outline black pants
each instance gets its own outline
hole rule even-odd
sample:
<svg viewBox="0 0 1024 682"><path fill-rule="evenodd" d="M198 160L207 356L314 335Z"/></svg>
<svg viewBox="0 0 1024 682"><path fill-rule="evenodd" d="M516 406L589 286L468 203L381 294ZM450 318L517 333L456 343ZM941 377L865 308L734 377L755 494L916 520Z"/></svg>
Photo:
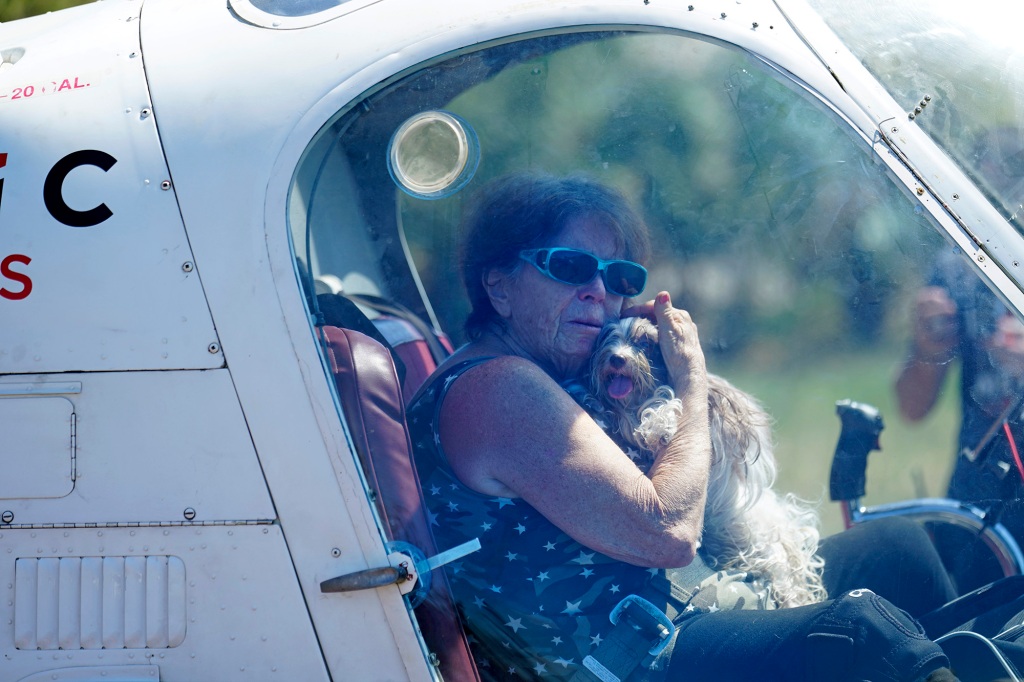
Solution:
<svg viewBox="0 0 1024 682"><path fill-rule="evenodd" d="M940 647L927 638L915 620L882 598L866 590L856 590L822 604L771 611L726 611L695 616L681 623L669 667L668 679L690 682L749 682L753 680L770 680L774 682L918 682L939 668L948 667L948 662Z"/></svg>
<svg viewBox="0 0 1024 682"><path fill-rule="evenodd" d="M846 531L829 537L822 542L819 553L825 560L824 584L829 595L837 595L852 589L867 588L914 616L919 617L954 599L957 594L937 550L926 532L918 523L902 517L892 517L858 524Z"/></svg>
<svg viewBox="0 0 1024 682"><path fill-rule="evenodd" d="M669 680L687 680L691 682L769 680L784 682L858 681L887 682L914 682L949 664L941 649L927 638L917 622L904 611L921 615L941 606L955 596L948 576L927 534L918 524L899 517L868 522L826 539L820 551L826 562L824 581L829 594L838 597L823 604L773 611L729 611L696 616L682 622L669 666Z"/></svg>

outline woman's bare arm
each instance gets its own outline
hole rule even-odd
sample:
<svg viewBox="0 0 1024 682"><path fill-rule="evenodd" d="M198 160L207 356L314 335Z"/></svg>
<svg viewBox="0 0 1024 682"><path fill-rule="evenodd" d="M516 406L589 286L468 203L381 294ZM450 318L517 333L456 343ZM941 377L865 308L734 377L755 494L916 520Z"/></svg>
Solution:
<svg viewBox="0 0 1024 682"><path fill-rule="evenodd" d="M487 495L520 497L578 542L610 556L639 566L676 567L690 563L699 545L710 457L708 426L706 374L695 327L685 312L673 309L667 299L654 305L662 335L677 393L685 406L685 417L675 437L659 455L646 476L599 427L550 377L532 363L518 357L502 357L467 371L449 390L442 409L440 428L444 449L457 476L468 486Z"/></svg>

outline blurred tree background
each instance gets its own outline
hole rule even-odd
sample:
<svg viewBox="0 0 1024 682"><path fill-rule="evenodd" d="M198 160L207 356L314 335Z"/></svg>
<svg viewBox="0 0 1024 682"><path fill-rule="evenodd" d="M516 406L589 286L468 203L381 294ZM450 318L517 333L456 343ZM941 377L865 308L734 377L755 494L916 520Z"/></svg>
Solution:
<svg viewBox="0 0 1024 682"><path fill-rule="evenodd" d="M0 22L10 21L82 4L93 0L0 0Z"/></svg>
<svg viewBox="0 0 1024 682"><path fill-rule="evenodd" d="M461 91L443 66L415 77L375 104L381 109L395 108L403 96L435 90L459 92L443 107L469 122L479 137L482 154L479 170L467 189L442 199L427 200L399 194L401 217L413 259L443 327L459 343L467 308L454 259L460 217L477 187L508 172L527 169L563 174L581 172L620 189L639 207L651 229L654 246L649 291L665 290L696 319L709 367L762 399L776 420L782 488L816 500L822 500L839 428L834 402L847 398L876 405L886 418L885 451L870 458L867 503L943 494L952 460L957 405L951 389L924 428L901 423L893 400L892 380L908 339L909 303L944 243L916 204L897 190L857 140L815 98L741 52L671 34L606 35L541 38L510 59L502 46L485 55L461 57L465 69L489 76ZM824 513L827 530L838 530L838 513Z"/></svg>

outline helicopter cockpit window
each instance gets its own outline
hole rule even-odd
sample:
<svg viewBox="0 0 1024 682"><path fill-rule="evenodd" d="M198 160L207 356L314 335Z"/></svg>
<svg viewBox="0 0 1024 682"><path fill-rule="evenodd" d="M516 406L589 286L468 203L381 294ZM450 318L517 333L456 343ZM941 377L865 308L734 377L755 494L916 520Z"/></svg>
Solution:
<svg viewBox="0 0 1024 682"><path fill-rule="evenodd" d="M959 269L960 256L932 225L919 205L895 186L865 144L804 89L749 54L685 34L590 30L538 36L482 47L422 66L378 87L339 113L311 144L295 177L290 208L294 244L313 311L319 293L352 298L374 322L384 323L398 312L421 321L419 328L457 346L465 339L462 327L469 309L460 279L458 247L461 213L484 184L513 172L580 173L624 191L647 220L654 246L645 298L663 289L697 321L709 368L758 397L772 413L780 468L778 488L820 503L824 534L842 530L841 512L828 499L829 469L840 429L835 402L846 398L876 406L884 416L883 451L870 456L865 504L945 495L961 438L957 349L948 345L949 377L924 416L913 422L903 419L894 384L914 342L914 314L922 289L946 285L970 316L984 308L986 324L995 330L1008 314L989 300L969 269Z"/></svg>
<svg viewBox="0 0 1024 682"><path fill-rule="evenodd" d="M270 14L289 17L306 16L339 6L344 0L249 0L254 7Z"/></svg>
<svg viewBox="0 0 1024 682"><path fill-rule="evenodd" d="M228 4L239 17L252 24L266 28L286 30L316 25L361 8L377 0L228 0Z"/></svg>
<svg viewBox="0 0 1024 682"><path fill-rule="evenodd" d="M1024 51L1019 44L1018 29L1024 19L1024 7L990 0L967 4L946 0L931 2L923 12L919 3L897 0L889 4L884 22L875 20L863 6L834 0L811 0L814 5L851 50L905 108L911 117L954 157L1020 231L1024 231Z"/></svg>

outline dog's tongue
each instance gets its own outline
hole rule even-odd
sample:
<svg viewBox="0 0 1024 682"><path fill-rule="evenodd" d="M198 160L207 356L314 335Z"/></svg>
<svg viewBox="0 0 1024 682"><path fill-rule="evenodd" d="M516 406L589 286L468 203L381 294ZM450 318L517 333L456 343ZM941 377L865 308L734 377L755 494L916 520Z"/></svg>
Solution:
<svg viewBox="0 0 1024 682"><path fill-rule="evenodd" d="M632 382L628 377L621 375L616 375L609 383L607 391L610 397L615 400L620 400L629 395L633 388Z"/></svg>

